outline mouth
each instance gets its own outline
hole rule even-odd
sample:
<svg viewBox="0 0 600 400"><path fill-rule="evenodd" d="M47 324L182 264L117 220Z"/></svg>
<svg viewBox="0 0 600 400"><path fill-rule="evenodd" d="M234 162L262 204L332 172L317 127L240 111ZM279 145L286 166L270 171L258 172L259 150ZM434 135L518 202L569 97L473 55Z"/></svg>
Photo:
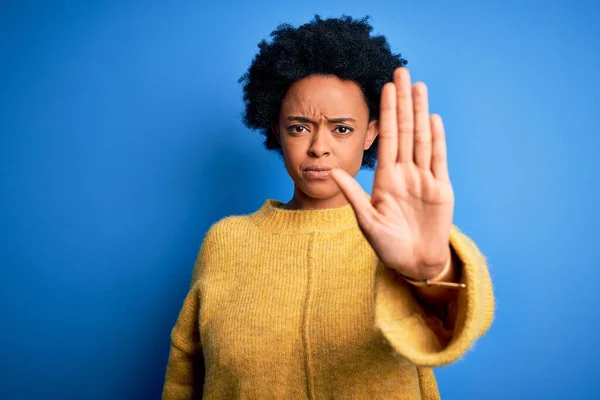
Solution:
<svg viewBox="0 0 600 400"><path fill-rule="evenodd" d="M330 171L331 169L330 167L324 166L310 166L312 167L305 168L304 171Z"/></svg>
<svg viewBox="0 0 600 400"><path fill-rule="evenodd" d="M304 176L310 179L315 179L317 180L326 179L330 176L331 168L326 166L312 166L307 168L303 169L303 172Z"/></svg>

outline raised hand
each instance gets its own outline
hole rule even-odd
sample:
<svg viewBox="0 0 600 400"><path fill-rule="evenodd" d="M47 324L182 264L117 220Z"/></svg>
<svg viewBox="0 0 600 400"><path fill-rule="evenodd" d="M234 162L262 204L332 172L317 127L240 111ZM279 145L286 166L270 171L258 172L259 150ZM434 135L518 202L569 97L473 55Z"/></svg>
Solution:
<svg viewBox="0 0 600 400"><path fill-rule="evenodd" d="M394 72L394 80L383 87L380 106L378 163L375 173L374 183L370 201L358 182L342 169L332 170L332 176L354 209L360 228L383 264L406 276L416 279L432 278L440 273L451 255L449 241L453 215L454 195L448 172L445 135L441 116L434 114L430 116L426 84L419 82L412 86L408 69L401 67Z"/></svg>

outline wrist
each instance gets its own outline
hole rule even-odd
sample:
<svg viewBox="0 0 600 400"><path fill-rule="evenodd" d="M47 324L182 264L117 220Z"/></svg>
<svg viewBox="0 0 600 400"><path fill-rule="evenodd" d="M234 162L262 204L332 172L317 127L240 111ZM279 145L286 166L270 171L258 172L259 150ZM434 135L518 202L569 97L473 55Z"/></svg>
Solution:
<svg viewBox="0 0 600 400"><path fill-rule="evenodd" d="M448 280L449 277L450 279L453 274L452 273L452 266L453 268L452 258L450 254L446 262L440 271L434 276L430 278L427 279L432 282L436 282Z"/></svg>
<svg viewBox="0 0 600 400"><path fill-rule="evenodd" d="M453 253L449 245L449 254L446 263L441 267L436 267L431 274L423 274L423 276L419 278L410 277L397 272L401 277L412 285L423 288L433 288L437 287L454 288L464 288L466 284L459 283L460 279L459 273L457 265L461 263L456 261Z"/></svg>
<svg viewBox="0 0 600 400"><path fill-rule="evenodd" d="M431 304L436 305L453 303L456 299L460 289L465 288L465 284L461 282L462 276L462 263L459 258L452 254L450 267L435 277L426 281L414 282L407 281L413 286L413 294L425 304Z"/></svg>

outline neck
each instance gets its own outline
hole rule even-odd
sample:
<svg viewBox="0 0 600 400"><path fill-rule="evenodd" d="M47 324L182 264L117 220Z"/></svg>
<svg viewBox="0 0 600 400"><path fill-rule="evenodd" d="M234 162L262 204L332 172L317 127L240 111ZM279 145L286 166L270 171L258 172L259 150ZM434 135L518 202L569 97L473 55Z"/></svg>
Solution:
<svg viewBox="0 0 600 400"><path fill-rule="evenodd" d="M349 203L341 191L332 196L327 198L314 198L307 195L295 186L294 190L294 194L292 198L288 203L284 204L281 208L289 210L325 209L336 208L343 207Z"/></svg>
<svg viewBox="0 0 600 400"><path fill-rule="evenodd" d="M283 234L294 235L319 232L324 233L328 232L330 233L339 232L350 229L354 229L358 227L355 214L350 204L342 207L323 209L299 209L293 210L283 209L283 203L279 201L271 199L267 199L261 208L250 216L258 226L278 234Z"/></svg>

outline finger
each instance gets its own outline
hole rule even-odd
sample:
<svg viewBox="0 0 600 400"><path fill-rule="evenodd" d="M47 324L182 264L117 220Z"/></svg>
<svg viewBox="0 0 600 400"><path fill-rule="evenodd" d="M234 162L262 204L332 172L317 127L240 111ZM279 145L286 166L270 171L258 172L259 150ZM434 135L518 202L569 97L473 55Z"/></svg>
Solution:
<svg viewBox="0 0 600 400"><path fill-rule="evenodd" d="M385 83L382 89L380 111L379 124L380 130L379 134L378 157L378 166L385 167L394 165L397 159L398 147L398 139L396 113L396 89L393 83Z"/></svg>
<svg viewBox="0 0 600 400"><path fill-rule="evenodd" d="M348 201L352 206L355 213L359 221L365 221L369 220L373 213L374 209L366 193L355 179L342 169L336 168L331 171L331 175Z"/></svg>
<svg viewBox="0 0 600 400"><path fill-rule="evenodd" d="M411 90L410 75L407 68L402 67L395 70L394 75L394 82L396 86L397 100L398 145L397 161L402 163L409 162L413 163L413 110Z"/></svg>
<svg viewBox="0 0 600 400"><path fill-rule="evenodd" d="M444 126L441 117L437 114L432 114L430 117L430 122L432 137L432 157L431 164L432 162L431 170L436 179L443 180L449 180L447 157L447 150Z"/></svg>
<svg viewBox="0 0 600 400"><path fill-rule="evenodd" d="M418 167L429 171L431 167L431 154L432 150L431 135L429 113L427 88L425 84L421 82L414 83L412 91L413 95L414 119L414 162Z"/></svg>

